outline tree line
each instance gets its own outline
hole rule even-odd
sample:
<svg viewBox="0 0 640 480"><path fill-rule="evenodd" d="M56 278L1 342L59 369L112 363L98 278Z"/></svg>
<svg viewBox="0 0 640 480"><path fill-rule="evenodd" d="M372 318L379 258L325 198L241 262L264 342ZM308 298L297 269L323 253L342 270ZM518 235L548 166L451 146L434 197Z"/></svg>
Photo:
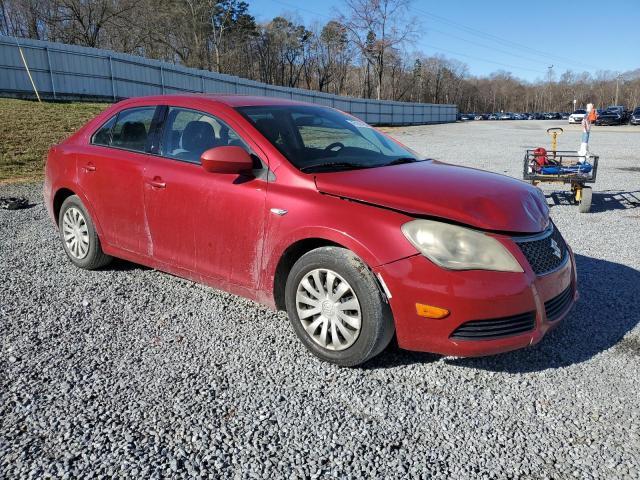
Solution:
<svg viewBox="0 0 640 480"><path fill-rule="evenodd" d="M411 45L429 28L418 23L410 12L411 0L345 0L342 9L325 22L308 24L286 15L277 16L266 22L258 22L245 1L235 0L0 0L0 33L4 34L113 50L288 87L297 87L356 97L435 103L454 103L463 111L487 112L504 111L570 111L575 98L578 108L590 102L602 107L616 102L631 107L640 105L640 70L621 76L611 72L581 73L566 71L557 77L551 71L547 79L527 83L504 70L480 77L471 75L467 65L455 59L410 51Z"/></svg>

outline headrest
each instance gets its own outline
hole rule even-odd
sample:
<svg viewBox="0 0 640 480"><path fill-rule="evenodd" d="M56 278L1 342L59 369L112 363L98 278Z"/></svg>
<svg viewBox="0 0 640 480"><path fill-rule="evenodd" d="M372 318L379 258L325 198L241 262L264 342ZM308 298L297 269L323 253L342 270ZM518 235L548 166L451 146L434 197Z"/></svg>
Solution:
<svg viewBox="0 0 640 480"><path fill-rule="evenodd" d="M186 126L182 134L182 148L188 151L196 151L201 153L216 146L216 141L215 132L211 124L203 121L191 121Z"/></svg>
<svg viewBox="0 0 640 480"><path fill-rule="evenodd" d="M142 143L146 141L147 133L144 124L141 122L125 122L122 128L121 137L123 143Z"/></svg>

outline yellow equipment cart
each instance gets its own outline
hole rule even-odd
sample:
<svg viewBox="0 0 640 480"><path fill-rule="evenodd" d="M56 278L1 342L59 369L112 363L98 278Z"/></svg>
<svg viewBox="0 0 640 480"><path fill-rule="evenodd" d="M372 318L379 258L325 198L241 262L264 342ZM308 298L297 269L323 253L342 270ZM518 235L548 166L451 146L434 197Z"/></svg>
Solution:
<svg viewBox="0 0 640 480"><path fill-rule="evenodd" d="M551 151L547 151L541 148L533 149L527 149L524 157L523 168L523 179L529 181L534 185L541 183L557 183L570 185L573 199L579 208L579 212L585 213L590 211L592 200L592 189L586 184L595 183L599 157L590 153L581 156L578 151L557 151L557 136L563 133L563 129L557 127L546 130L552 137Z"/></svg>

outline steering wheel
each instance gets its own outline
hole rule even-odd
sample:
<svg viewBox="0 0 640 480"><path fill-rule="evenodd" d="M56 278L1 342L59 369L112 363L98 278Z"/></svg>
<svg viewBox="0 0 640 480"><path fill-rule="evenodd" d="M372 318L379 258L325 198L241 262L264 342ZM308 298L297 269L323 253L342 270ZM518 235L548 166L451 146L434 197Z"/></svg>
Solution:
<svg viewBox="0 0 640 480"><path fill-rule="evenodd" d="M344 144L340 142L334 142L327 146L324 150L327 151L331 151L336 153L343 149L344 148ZM339 149L335 150L337 146L338 148Z"/></svg>

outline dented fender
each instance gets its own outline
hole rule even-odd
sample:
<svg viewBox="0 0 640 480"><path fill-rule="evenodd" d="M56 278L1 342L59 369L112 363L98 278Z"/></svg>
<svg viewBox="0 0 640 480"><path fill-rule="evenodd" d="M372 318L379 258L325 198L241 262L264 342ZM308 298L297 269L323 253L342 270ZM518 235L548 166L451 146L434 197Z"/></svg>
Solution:
<svg viewBox="0 0 640 480"><path fill-rule="evenodd" d="M322 194L305 185L295 189L270 184L267 196L267 216L261 278L259 290L261 301L272 305L276 270L280 261L287 250L296 243L307 240L322 240L339 245L352 251L371 268L417 254L416 249L405 239L400 226L413 218L401 213L377 207ZM286 214L278 215L271 212L272 208L286 210ZM354 222L355 218L367 220Z"/></svg>

